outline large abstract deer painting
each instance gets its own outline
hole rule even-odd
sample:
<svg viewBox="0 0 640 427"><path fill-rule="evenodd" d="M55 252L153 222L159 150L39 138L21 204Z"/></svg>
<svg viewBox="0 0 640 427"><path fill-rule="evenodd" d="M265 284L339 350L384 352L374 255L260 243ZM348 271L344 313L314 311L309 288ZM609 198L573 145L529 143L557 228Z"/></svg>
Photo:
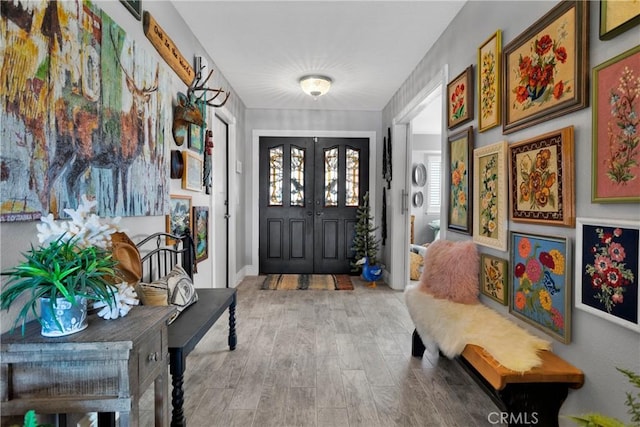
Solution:
<svg viewBox="0 0 640 427"><path fill-rule="evenodd" d="M71 2L50 2L24 10L19 2L12 2L14 8L3 7L3 16L10 38L14 32L21 37L20 43L34 46L34 52L29 56L22 57L17 69L8 74L0 60L0 76L4 87L24 86L38 89L26 94L10 90L0 94L0 99L8 108L2 113L11 127L2 142L0 186L9 200L2 199L1 220L31 219L36 213L52 212L59 216L65 207L76 207L82 193L97 198L99 215L160 215L168 207L164 128L169 127L171 102L168 75L155 59L142 50L120 27L94 5L78 0ZM42 22L41 28L27 23ZM31 214L20 217L20 209ZM15 200L24 202L22 207Z"/></svg>

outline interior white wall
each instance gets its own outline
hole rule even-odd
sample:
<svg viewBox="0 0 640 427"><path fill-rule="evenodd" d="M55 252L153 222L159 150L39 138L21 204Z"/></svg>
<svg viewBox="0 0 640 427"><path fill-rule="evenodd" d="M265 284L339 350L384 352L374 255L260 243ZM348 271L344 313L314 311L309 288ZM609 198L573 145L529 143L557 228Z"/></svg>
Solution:
<svg viewBox="0 0 640 427"><path fill-rule="evenodd" d="M624 377L615 370L616 366L640 372L640 335L629 330L574 308L572 312L572 342L567 345L553 341L553 351L584 371L586 380L583 389L571 391L560 412L565 415L597 411L629 421L625 404L625 392L634 390ZM502 30L503 45L507 44L553 7L556 2L524 1L512 2L492 1L472 2L467 3L433 47L424 57L383 110L383 128L392 123L427 83L438 76L442 67L448 65L450 75L455 76L471 64L477 64L477 47L498 29ZM470 123L474 126L475 148L506 139L511 143L568 126L575 126L576 204L576 216L640 220L638 204L599 204L591 202L591 150L592 110L588 108L503 136L500 126L482 133L477 133L477 118ZM637 27L609 41L598 40L599 17L598 2L588 2L591 6L589 48L590 68L638 45ZM517 224L509 222L510 230L565 237L575 242L575 228ZM549 338L542 333L508 314L508 308L483 297L482 302L535 334ZM469 240L470 236L448 231L443 220L441 237L451 240ZM508 253L479 246L480 251L508 259ZM395 226L391 233L402 232L402 226ZM395 205L388 208L393 211L398 209L397 200L392 200ZM574 425L561 417L561 425ZM443 153L446 136L446 131L443 138Z"/></svg>

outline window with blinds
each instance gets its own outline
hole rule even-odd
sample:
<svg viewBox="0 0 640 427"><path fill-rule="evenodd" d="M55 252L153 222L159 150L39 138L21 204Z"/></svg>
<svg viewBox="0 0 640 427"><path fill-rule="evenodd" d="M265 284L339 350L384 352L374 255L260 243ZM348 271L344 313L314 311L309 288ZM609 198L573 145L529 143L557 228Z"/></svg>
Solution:
<svg viewBox="0 0 640 427"><path fill-rule="evenodd" d="M427 204L426 208L428 214L439 214L441 203L441 156L439 155L428 155L426 159L427 165L427 173L426 200Z"/></svg>

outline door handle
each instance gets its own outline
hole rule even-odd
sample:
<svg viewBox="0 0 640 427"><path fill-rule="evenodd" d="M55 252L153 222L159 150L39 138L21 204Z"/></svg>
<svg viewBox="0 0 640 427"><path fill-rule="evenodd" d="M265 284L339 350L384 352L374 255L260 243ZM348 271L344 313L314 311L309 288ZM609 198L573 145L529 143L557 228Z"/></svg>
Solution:
<svg viewBox="0 0 640 427"><path fill-rule="evenodd" d="M316 216L320 216L323 215L323 212L316 212Z"/></svg>
<svg viewBox="0 0 640 427"><path fill-rule="evenodd" d="M313 212L312 211L308 211L307 214L307 216L313 216Z"/></svg>
<svg viewBox="0 0 640 427"><path fill-rule="evenodd" d="M401 211L404 216L404 213L408 213L408 204L409 192L403 189L401 191Z"/></svg>
<svg viewBox="0 0 640 427"><path fill-rule="evenodd" d="M229 214L225 214L224 217L226 219L228 219L232 216Z"/></svg>

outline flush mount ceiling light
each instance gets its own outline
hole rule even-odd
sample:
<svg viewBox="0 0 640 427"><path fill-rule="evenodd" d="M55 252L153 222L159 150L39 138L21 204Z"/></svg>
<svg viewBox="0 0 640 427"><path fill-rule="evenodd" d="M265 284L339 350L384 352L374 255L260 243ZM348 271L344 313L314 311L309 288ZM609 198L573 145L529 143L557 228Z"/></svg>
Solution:
<svg viewBox="0 0 640 427"><path fill-rule="evenodd" d="M319 75L308 75L300 78L299 82L301 87L304 92L313 97L316 98L325 94L329 91L332 81L330 77Z"/></svg>

